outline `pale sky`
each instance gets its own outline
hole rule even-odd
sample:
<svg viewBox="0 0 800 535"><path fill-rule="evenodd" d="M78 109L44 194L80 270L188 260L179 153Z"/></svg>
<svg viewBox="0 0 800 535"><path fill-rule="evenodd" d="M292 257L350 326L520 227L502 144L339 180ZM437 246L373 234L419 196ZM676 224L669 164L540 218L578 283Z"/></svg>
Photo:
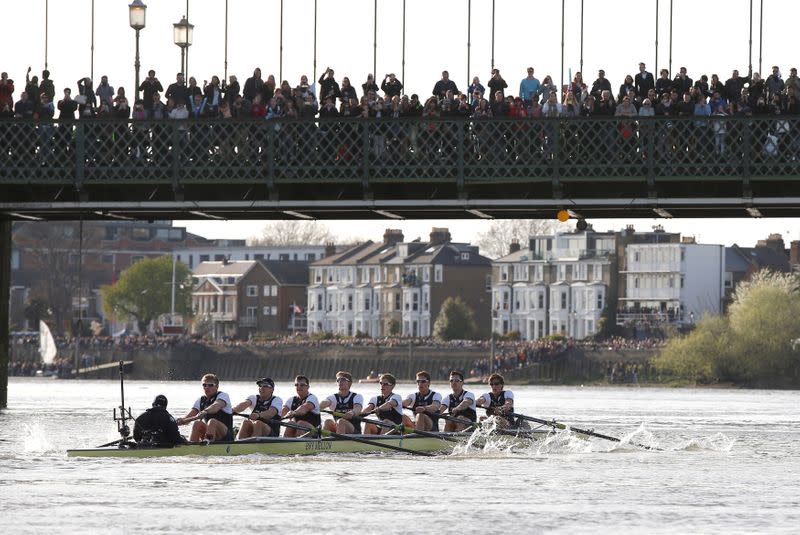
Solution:
<svg viewBox="0 0 800 535"><path fill-rule="evenodd" d="M467 72L467 0L440 2L407 0L405 91L427 96L445 68L463 91L468 77L479 76L485 84L491 68L491 0L472 0L470 68ZM717 73L725 81L733 69L748 72L749 0L703 1L673 0L672 72L685 65L691 78ZM592 82L602 67L616 91L626 74L635 74L639 61L646 61L648 70L655 73L655 0L585 0L583 61L585 81ZM514 94L529 65L541 81L548 74L558 81L561 70L561 2L538 0L496 0L495 63ZM373 66L373 0L318 0L317 77L330 65L338 80L347 75L358 88ZM280 51L280 0L229 0L228 74L237 74L241 85L257 66L278 78ZM77 79L91 74L91 0L49 0L48 63L59 96L64 87L76 88ZM800 219L590 220L596 230L619 229L630 223L644 231L659 223L668 231L694 236L703 243L752 245L770 233L782 233L786 242L800 239ZM45 61L45 0L2 1L3 14L0 68L16 81L18 98L29 64L39 76ZM114 87L125 86L130 98L134 83L134 31L128 26L128 0L95 0L94 81L105 73ZM800 2L793 0L764 1L764 35L759 48L759 0L754 1L752 63L757 71L760 49L766 74L775 63L787 77L789 68L800 63L795 38ZM172 26L186 12L186 0L147 0L147 27L141 31L140 51L142 79L152 67L166 89L180 67L180 51L172 42ZM189 51L189 72L201 84L214 74L223 77L225 0L189 0L189 21L194 24L194 42ZM284 0L283 78L296 85L301 74L314 75L313 46L314 0ZM402 228L409 239L426 236L432 226L448 226L455 240L468 241L488 226L485 221L397 221L325 222L339 237L379 239L385 227ZM377 79L390 71L402 76L402 0L378 0ZM192 232L213 238L246 238L260 233L263 221L177 221ZM580 68L580 0L566 0L564 77ZM669 67L669 0L660 0L658 69Z"/></svg>

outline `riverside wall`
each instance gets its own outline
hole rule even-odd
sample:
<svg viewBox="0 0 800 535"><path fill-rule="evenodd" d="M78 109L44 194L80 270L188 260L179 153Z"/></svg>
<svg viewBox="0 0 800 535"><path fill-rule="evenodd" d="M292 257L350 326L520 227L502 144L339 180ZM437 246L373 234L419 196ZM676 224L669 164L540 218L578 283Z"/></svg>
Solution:
<svg viewBox="0 0 800 535"><path fill-rule="evenodd" d="M370 372L391 373L402 381L412 380L416 372L423 369L429 371L435 379L443 380L450 369L458 369L468 373L474 362L489 357L489 351L482 348L442 348L398 346L391 347L295 346L262 347L248 346L210 346L202 344L188 344L180 346L159 348L92 348L86 352L94 357L94 364L128 359L134 362L129 378L147 380L194 380L209 372L217 374L222 380L252 380L259 377L269 376L278 381L292 381L297 374L307 375L313 380L331 380L339 369L350 371L355 378L366 377ZM608 362L647 362L657 353L653 350L587 350L575 347L551 361L535 363L503 373L509 383L524 384L556 384L597 381L604 378ZM80 375L85 378L118 379L118 370L113 368ZM11 359L30 360L37 357L35 348L17 348Z"/></svg>

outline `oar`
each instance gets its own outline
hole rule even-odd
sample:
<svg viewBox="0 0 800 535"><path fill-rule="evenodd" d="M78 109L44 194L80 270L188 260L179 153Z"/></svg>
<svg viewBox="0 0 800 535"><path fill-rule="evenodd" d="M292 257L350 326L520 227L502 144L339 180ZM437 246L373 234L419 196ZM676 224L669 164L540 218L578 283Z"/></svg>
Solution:
<svg viewBox="0 0 800 535"><path fill-rule="evenodd" d="M577 433L615 442L622 442L619 438L595 432L592 430L587 430L565 425L554 420L546 420L513 412L508 412L503 414L511 417L538 423L562 430L569 429ZM642 448L661 451L660 448L645 445L632 442L630 442L631 444ZM488 409L487 407L483 407L481 408Z"/></svg>
<svg viewBox="0 0 800 535"><path fill-rule="evenodd" d="M118 444L119 443L123 441L125 439L119 439L96 447L98 448L102 448L107 447Z"/></svg>
<svg viewBox="0 0 800 535"><path fill-rule="evenodd" d="M478 427L480 424L477 422L471 422L460 419L451 415L441 414L437 414L436 417L447 421L450 421L464 425L468 428L469 427ZM414 409L410 407L403 407L408 410L413 411Z"/></svg>
<svg viewBox="0 0 800 535"><path fill-rule="evenodd" d="M272 422L285 427L318 434L322 436L329 436L335 438L354 441L375 447L388 449L408 453L415 455L433 457L432 453L422 451L418 451L389 444L384 444L380 442L349 435L345 435L330 431L320 427L314 428L310 428L290 422L279 420L266 420L259 418L263 422L268 423ZM249 418L249 415L234 413L237 416Z"/></svg>
<svg viewBox="0 0 800 535"><path fill-rule="evenodd" d="M459 443L462 442L460 439L430 432L417 430L411 427L405 426L401 424L392 424L377 420L368 419L358 416L357 418L361 420L362 422L375 425L380 427L389 428L406 433L435 438L447 441ZM322 411L337 417L341 417L345 415L343 413L327 410Z"/></svg>

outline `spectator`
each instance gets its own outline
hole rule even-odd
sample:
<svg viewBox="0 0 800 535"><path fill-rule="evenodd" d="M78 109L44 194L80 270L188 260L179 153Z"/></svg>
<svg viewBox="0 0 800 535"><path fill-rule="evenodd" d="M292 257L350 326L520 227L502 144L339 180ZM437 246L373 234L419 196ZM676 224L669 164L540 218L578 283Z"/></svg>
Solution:
<svg viewBox="0 0 800 535"><path fill-rule="evenodd" d="M80 103L80 112L83 112L84 107L96 108L96 99L92 80L88 76L77 80L78 94L82 101Z"/></svg>
<svg viewBox="0 0 800 535"><path fill-rule="evenodd" d="M98 86L95 92L100 102L106 102L110 108L113 104L115 93L114 88L109 85L108 79L109 78L105 75L101 77L101 82Z"/></svg>
<svg viewBox="0 0 800 535"><path fill-rule="evenodd" d="M598 72L598 77L593 84L590 93L600 99L603 91L607 90L611 93L611 86L609 81L605 77L605 71L601 69Z"/></svg>
<svg viewBox="0 0 800 535"><path fill-rule="evenodd" d="M2 72L0 75L0 108L7 105L10 110L14 104L13 100L14 84L13 80L9 79L7 72Z"/></svg>
<svg viewBox="0 0 800 535"><path fill-rule="evenodd" d="M725 93L724 84L720 80L717 74L712 74L711 80L709 84L709 88L708 91L713 98L714 93L717 92L724 97Z"/></svg>
<svg viewBox="0 0 800 535"><path fill-rule="evenodd" d="M255 68L252 77L248 78L245 82L243 90L243 97L250 102L254 102L256 95L262 95L263 99L263 87L264 83L262 79L261 68Z"/></svg>
<svg viewBox="0 0 800 535"><path fill-rule="evenodd" d="M352 101L352 99L358 99L357 94L355 89L350 83L349 77L344 77L339 91L339 97L342 102L348 101Z"/></svg>
<svg viewBox="0 0 800 535"><path fill-rule="evenodd" d="M169 112L169 119L176 120L184 120L189 118L189 112L186 106L184 98L179 100L175 101L175 105L173 109Z"/></svg>
<svg viewBox="0 0 800 535"><path fill-rule="evenodd" d="M55 94L55 90L53 81L49 78L50 76L50 71L46 69L42 73L42 78L41 82L39 86L39 91L44 94L47 95L50 102L54 101Z"/></svg>
<svg viewBox="0 0 800 535"><path fill-rule="evenodd" d="M34 108L33 102L26 91L23 91L20 96L20 100L15 104L14 109L14 118L29 119L33 118Z"/></svg>
<svg viewBox="0 0 800 535"><path fill-rule="evenodd" d="M188 93L183 73L177 73L175 82L169 85L165 94L165 98L173 101L176 107L180 103L184 103L184 109L188 115L188 111L186 108Z"/></svg>
<svg viewBox="0 0 800 535"><path fill-rule="evenodd" d="M197 82L195 77L189 77L189 84L187 87L187 104L190 108L194 101L194 97L198 95L202 96L202 90L197 86Z"/></svg>
<svg viewBox="0 0 800 535"><path fill-rule="evenodd" d="M534 67L527 67L527 77L521 80L519 90L519 95L528 108L533 100L539 101L537 100L540 92L540 82L534 75Z"/></svg>
<svg viewBox="0 0 800 535"><path fill-rule="evenodd" d="M499 69L493 69L491 72L491 77L487 84L489 88L491 94L495 95L498 91L505 97L504 91L508 86L505 80L500 75Z"/></svg>
<svg viewBox="0 0 800 535"><path fill-rule="evenodd" d="M442 76L440 80L435 83L433 90L433 95L440 98L444 97L447 91L451 91L456 95L458 91L456 83L449 79L449 71L443 71Z"/></svg>
<svg viewBox="0 0 800 535"><path fill-rule="evenodd" d="M677 90L679 95L682 95L691 89L693 82L692 78L688 76L686 67L681 67L678 74L673 81L672 88Z"/></svg>
<svg viewBox="0 0 800 535"><path fill-rule="evenodd" d="M402 93L403 85L401 81L397 79L394 73L388 73L385 77L381 85L381 89L384 93L386 97L390 99L396 96L400 96Z"/></svg>
<svg viewBox="0 0 800 535"><path fill-rule="evenodd" d="M59 121L67 121L75 119L75 112L77 111L78 105L71 97L71 88L64 88L64 98L58 102L57 107L59 111Z"/></svg>
<svg viewBox="0 0 800 535"><path fill-rule="evenodd" d="M371 92L377 93L379 89L374 79L374 75L370 73L367 76L367 81L362 84L362 95L367 96Z"/></svg>
<svg viewBox="0 0 800 535"><path fill-rule="evenodd" d="M161 95L159 92L153 93L151 106L148 112L150 119L158 120L165 119L169 118L169 114L164 103L161 99Z"/></svg>
<svg viewBox="0 0 800 535"><path fill-rule="evenodd" d="M600 100L595 103L595 115L611 117L615 115L615 103L611 96L612 95L610 89L601 91Z"/></svg>
<svg viewBox="0 0 800 535"><path fill-rule="evenodd" d="M492 102L491 103L491 112L494 117L506 117L508 114L508 105L503 97L503 93L499 90L494 93Z"/></svg>
<svg viewBox="0 0 800 535"><path fill-rule="evenodd" d="M788 95L790 88L792 88L795 96L800 95L800 80L797 75L797 68L790 68L790 75L785 82L785 89Z"/></svg>
<svg viewBox="0 0 800 535"><path fill-rule="evenodd" d="M240 96L240 86L237 77L234 75L229 75L229 82L227 85L224 80L222 85L221 90L224 96L223 97L224 100L231 108L233 105Z"/></svg>
<svg viewBox="0 0 800 535"><path fill-rule="evenodd" d="M641 117L653 117L655 114L655 109L652 105L652 101L648 98L646 98L642 101L642 105L639 110L638 115Z"/></svg>
<svg viewBox="0 0 800 535"><path fill-rule="evenodd" d="M759 72L753 72L749 88L750 101L751 105L755 104L757 101L763 97L766 101L767 90L765 80L761 78Z"/></svg>
<svg viewBox="0 0 800 535"><path fill-rule="evenodd" d="M627 96L623 96L620 103L616 108L614 115L618 117L634 117L638 115L638 111L632 101L631 97Z"/></svg>
<svg viewBox="0 0 800 535"><path fill-rule="evenodd" d="M468 88L469 101L472 106L476 107L478 103L483 97L485 93L485 88L480 82L479 77L475 76L477 77L473 77L472 82Z"/></svg>
<svg viewBox="0 0 800 535"><path fill-rule="evenodd" d="M639 70L634 79L634 85L637 94L640 98L644 99L651 89L655 89L655 81L652 73L646 71L646 66L644 62L639 62Z"/></svg>
<svg viewBox="0 0 800 535"><path fill-rule="evenodd" d="M41 101L40 96L41 94L38 77L36 76L29 78L31 67L28 67L26 75L26 82L25 91L28 95L34 107L34 113L38 113Z"/></svg>
<svg viewBox="0 0 800 535"><path fill-rule="evenodd" d="M155 71L151 69L148 72L148 76L140 85L139 89L142 93L142 98L144 107L148 112L152 112L155 100L154 98L154 94L163 92L163 88L160 82L155 75Z"/></svg>
<svg viewBox="0 0 800 535"><path fill-rule="evenodd" d="M555 92L558 97L558 89L555 84L554 84L550 75L546 75L544 78L540 87L541 100L540 102L543 106L548 100L550 94Z"/></svg>
<svg viewBox="0 0 800 535"><path fill-rule="evenodd" d="M740 99L741 91L745 84L749 82L749 80L740 76L738 70L733 70L731 78L726 81L724 85L725 93L726 98L730 101L734 101Z"/></svg>
<svg viewBox="0 0 800 535"><path fill-rule="evenodd" d="M587 86L584 82L582 76L582 74L579 70L575 75L572 81L569 86L568 90L572 92L575 98L577 103L582 104L588 95L589 94Z"/></svg>
<svg viewBox="0 0 800 535"><path fill-rule="evenodd" d="M123 87L119 87L117 91L117 95L114 97L112 110L114 118L119 119L128 119L130 116L130 110L129 103L125 95L125 91Z"/></svg>
<svg viewBox="0 0 800 535"><path fill-rule="evenodd" d="M624 97L628 95L631 90L635 91L634 80L630 75L626 75L624 82L620 87L617 97L617 102L621 103Z"/></svg>
<svg viewBox="0 0 800 535"><path fill-rule="evenodd" d="M563 111L561 103L558 102L558 98L556 92L550 92L547 101L543 104L542 109L542 116L547 117L557 117L561 116Z"/></svg>
<svg viewBox="0 0 800 535"><path fill-rule="evenodd" d="M208 116L213 117L217 116L222 99L222 91L220 87L220 80L215 74L212 78L211 83L204 83L203 94L203 99L206 103L207 111Z"/></svg>
<svg viewBox="0 0 800 535"><path fill-rule="evenodd" d="M664 94L668 94L672 87L672 83L669 79L669 73L667 69L662 69L660 72L660 76L655 85L656 93L658 98L661 99Z"/></svg>
<svg viewBox="0 0 800 535"><path fill-rule="evenodd" d="M322 101L329 97L333 98L334 100L340 97L340 88L334 77L334 71L328 66L318 81L320 86L319 99Z"/></svg>

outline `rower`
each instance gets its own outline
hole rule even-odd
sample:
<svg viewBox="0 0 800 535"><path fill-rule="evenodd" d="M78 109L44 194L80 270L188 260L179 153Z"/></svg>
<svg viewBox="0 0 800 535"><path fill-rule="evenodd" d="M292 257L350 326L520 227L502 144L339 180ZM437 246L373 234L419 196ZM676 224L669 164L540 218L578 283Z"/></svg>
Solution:
<svg viewBox="0 0 800 535"><path fill-rule="evenodd" d="M402 398L397 394L392 392L397 382L395 378L392 374L382 374L379 378L379 382L381 395L371 398L361 415L364 416L373 413L381 420L387 423L400 425L403 423L402 404ZM366 424L364 430L364 434L379 434L378 426L371 424ZM381 432L385 434L391 431L391 428L384 428Z"/></svg>
<svg viewBox="0 0 800 535"><path fill-rule="evenodd" d="M232 403L227 393L219 391L219 380L217 376L209 373L202 376L202 386L205 394L197 399L192 408L186 416L176 419L179 426L194 421L190 437L191 442L203 440L218 441L233 441Z"/></svg>
<svg viewBox="0 0 800 535"><path fill-rule="evenodd" d="M320 411L320 405L317 397L309 392L310 381L306 375L298 375L295 379L295 385L297 395L288 398L284 404L282 411L282 415L283 419L291 419L295 423L301 426L306 427L310 430L320 426L321 422ZM284 437L294 438L298 436L298 430L287 427L284 433Z"/></svg>
<svg viewBox="0 0 800 535"><path fill-rule="evenodd" d="M476 404L480 407L485 407L487 416L495 416L498 428L502 429L514 426L513 418L504 415L513 412L514 408L514 396L512 391L508 390L504 390L504 379L502 375L495 373L489 376L489 383L491 391L483 394L477 400ZM482 421L487 417L481 417Z"/></svg>
<svg viewBox="0 0 800 535"><path fill-rule="evenodd" d="M439 413L442 399L440 394L430 389L431 375L426 371L421 371L416 374L416 381L418 388L418 392L410 394L403 402L403 406L407 408L411 408L415 414L414 429L421 431L439 431L438 420L437 414Z"/></svg>
<svg viewBox="0 0 800 535"><path fill-rule="evenodd" d="M464 423L455 422L451 420L446 422L444 429L445 432L459 432L464 430L469 423L474 423L477 418L476 409L476 401L473 393L463 389L464 377L463 373L459 371L454 370L450 372L449 380L452 392L448 397L443 399L443 408L442 412L447 411L453 417L463 421Z"/></svg>
<svg viewBox="0 0 800 535"><path fill-rule="evenodd" d="M336 381L338 385L338 392L328 397L321 402L320 407L323 409L331 408L336 412L344 414L341 417L335 416L333 420L326 420L324 423L324 428L330 431L340 434L361 434L361 423L358 417L362 411L363 403L363 399L362 395L350 391L353 382L351 373L344 371L339 371L336 375Z"/></svg>
<svg viewBox="0 0 800 535"><path fill-rule="evenodd" d="M159 394L155 398L150 408L136 418L133 433L133 438L137 443L155 447L170 447L186 441L184 437L180 435L177 422L167 410L168 399L163 394Z"/></svg>
<svg viewBox="0 0 800 535"><path fill-rule="evenodd" d="M276 423L267 423L271 421L276 422L280 420L279 412L283 404L282 399L274 395L274 381L270 378L262 378L256 381L258 388L258 394L250 396L233 408L233 412L238 413L247 409L251 410L249 419L243 421L237 436L237 440L253 437L279 437L280 426Z"/></svg>

